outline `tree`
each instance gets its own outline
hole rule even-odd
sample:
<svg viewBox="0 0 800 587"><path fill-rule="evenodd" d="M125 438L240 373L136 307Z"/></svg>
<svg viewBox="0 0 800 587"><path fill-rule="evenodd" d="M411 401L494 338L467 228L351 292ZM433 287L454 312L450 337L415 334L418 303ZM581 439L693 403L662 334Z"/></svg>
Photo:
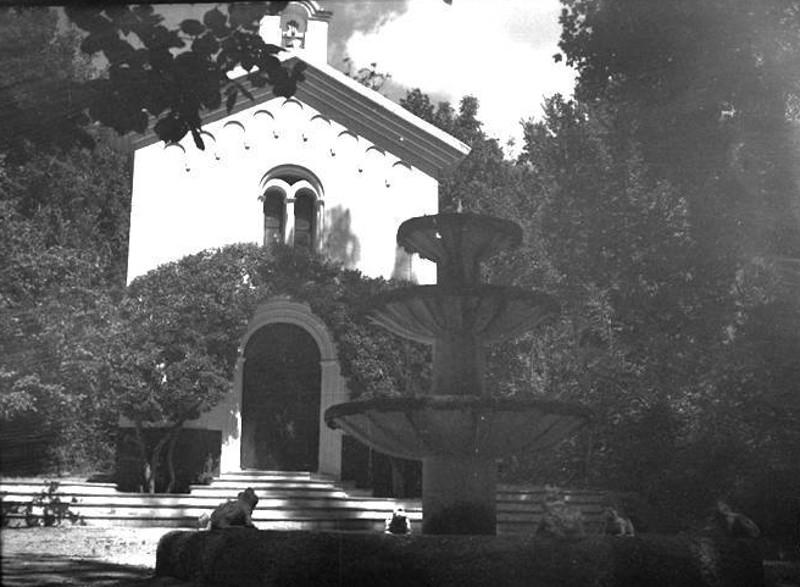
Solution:
<svg viewBox="0 0 800 587"><path fill-rule="evenodd" d="M580 71L576 94L582 101L610 103L619 131L640 143L644 161L651 166L651 173L668 180L684 193L690 210L692 236L699 245L698 276L717 281L720 297L724 297L742 263L752 258L774 255L797 258L800 253L800 240L796 210L798 186L794 171L796 156L796 105L800 94L799 47L800 16L796 7L770 0L754 5L743 1L674 3L616 1L603 3L565 0L561 19L563 27L561 46L569 62Z"/></svg>
<svg viewBox="0 0 800 587"><path fill-rule="evenodd" d="M0 145L0 340L0 406L5 430L14 431L2 444L12 450L17 439L34 438L47 449L46 461L60 469L106 468L113 459L112 437L115 417L104 397L105 389L101 355L105 321L124 282L124 263L126 259L130 169L127 157L100 145L94 152L74 148L73 123L62 107L69 98L71 85L91 78L89 62L76 54L79 41L74 31L59 32L55 10L42 8L2 9L0 41L7 50L0 65L3 75L4 119L8 118ZM4 460L4 468L24 467L27 472L37 473L42 461L19 459L13 463ZM37 133L37 123L46 126L49 134ZM87 137L95 133L92 129L84 129Z"/></svg>
<svg viewBox="0 0 800 587"><path fill-rule="evenodd" d="M383 87L391 78L391 74L379 71L376 62L371 63L369 67L362 67L356 71L353 61L348 57L343 57L343 64L344 68L343 73L373 91L380 92Z"/></svg>
<svg viewBox="0 0 800 587"><path fill-rule="evenodd" d="M264 15L278 13L288 4L284 1L232 3L226 13L216 7L207 11L202 20L188 19L181 22L178 29L171 30L163 25L163 19L150 5L95 7L66 7L67 15L75 25L88 33L80 46L87 55L102 54L108 62L107 76L92 80L75 88L75 110L88 112L90 118L123 134L146 131L151 117L157 118L153 130L165 142L178 142L189 132L198 148L205 148L200 134L201 111L221 108L223 101L228 112L232 110L240 93L252 100L252 94L239 79L229 77L240 67L250 88L260 88L270 85L276 95L288 97L294 94L297 82L301 80L303 67L300 63L291 69L284 67L276 55L283 49L265 43L258 33L259 21Z"/></svg>
<svg viewBox="0 0 800 587"><path fill-rule="evenodd" d="M78 34L74 29L59 32L57 11L47 7L13 8L0 6L0 79L4 80L0 88L0 102L3 106L0 116L0 125L4 130L0 139L0 151L9 163L15 164L25 160L31 147L47 145L65 148L77 145L88 146L92 141L90 135L83 129L88 120L82 115L80 107L75 107L74 89L91 78L92 71L88 58L77 58Z"/></svg>
<svg viewBox="0 0 800 587"><path fill-rule="evenodd" d="M798 393L790 381L794 373L780 350L795 348L784 326L796 323L797 304L781 282L776 260L796 258L800 249L800 223L797 216L798 189L794 169L798 78L796 64L800 56L798 10L781 2L632 2L621 0L603 3L563 0L561 49L579 72L575 105L584 112L572 125L599 125L594 141L605 146L607 163L612 169L633 155L640 161L638 176L644 185L662 185L685 203L678 208L684 240L665 239L672 223L659 221L651 226L668 230L631 232L631 215L623 226L607 224L612 243L596 243L631 258L643 244L662 257L654 275L677 275L648 293L636 280L621 283L620 293L609 299L626 361L636 367L636 379L647 373L667 383L660 422L674 421L671 453L648 484L639 479L635 486L656 498L690 489L700 503L721 492L739 490L759 477L767 457L778 466L798 443L790 430L798 428L787 402L780 417L770 405L776 396ZM605 210L618 211L605 185L620 186L602 174L574 189L585 194L565 220L563 236L574 237L606 225ZM590 246L582 249L586 261L565 265L571 274L584 275L594 266L608 272L609 266ZM559 140L566 128L546 128L536 138L538 145ZM564 160L565 173L579 171L586 154L572 148L572 161ZM539 167L542 151L529 140L526 157ZM559 183L569 185L571 179L562 173ZM635 277L631 271L621 271L620 276Z"/></svg>
<svg viewBox="0 0 800 587"><path fill-rule="evenodd" d="M107 402L99 352L105 339L103 325L124 285L124 261L126 257L130 173L127 157L102 146L93 152L78 149L52 152L30 146L25 164L3 166L0 175L0 294L0 368L5 374L0 404L5 405L5 425L24 420L52 436L47 441L54 464L60 468L107 468L113 460L113 438L114 416Z"/></svg>
<svg viewBox="0 0 800 587"><path fill-rule="evenodd" d="M525 169L506 160L497 140L486 135L478 118L479 104L477 98L470 96L462 97L457 113L448 102L441 102L434 106L429 97L418 88L408 92L399 102L406 110L466 143L471 148L470 152L459 165L457 171L443 180L440 187L439 208L443 211L455 211L459 209L471 212L490 214L510 218L516 218L522 200L526 200Z"/></svg>
<svg viewBox="0 0 800 587"><path fill-rule="evenodd" d="M94 7L83 5L64 8L73 27L66 33L56 32L57 13L48 7L23 8L1 7L0 42L4 59L0 94L4 107L1 120L5 131L0 139L0 150L17 160L25 159L26 144L65 147L92 147L96 138L88 130L91 122L98 122L122 135L132 132L144 133L155 118L153 130L164 141L177 142L190 132L199 148L204 148L200 136L201 112L225 106L231 112L240 94L252 99L251 89L272 86L275 95L291 96L302 77L303 64L284 68L276 56L283 49L265 43L258 33L259 21L264 15L279 13L289 2L277 1L232 3L225 11L215 7L206 12L202 21L188 18L172 31L162 24L164 19L150 5ZM100 55L108 65L102 72L93 71L89 62ZM74 44L80 38L84 59L75 61ZM244 78L230 79L229 74L243 70Z"/></svg>
<svg viewBox="0 0 800 587"><path fill-rule="evenodd" d="M142 484L146 491L154 493L165 448L169 481L164 491L171 492L176 481L173 459L173 450L184 423L197 418L218 403L228 390L233 377L238 337L248 318L250 289L242 280L242 257L237 249L230 249L213 258L201 254L162 266L131 283L120 307L116 336L109 359L113 367L112 386L119 413L133 423L142 467ZM150 447L145 434L145 426L157 426L160 432L154 446Z"/></svg>

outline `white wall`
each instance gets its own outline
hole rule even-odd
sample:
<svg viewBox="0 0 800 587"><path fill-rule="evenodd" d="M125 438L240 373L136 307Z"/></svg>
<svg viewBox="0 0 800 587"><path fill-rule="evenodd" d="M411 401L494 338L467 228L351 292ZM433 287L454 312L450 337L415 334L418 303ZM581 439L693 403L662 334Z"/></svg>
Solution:
<svg viewBox="0 0 800 587"><path fill-rule="evenodd" d="M437 212L438 184L435 179L399 161L394 155L382 151L363 138L348 133L342 126L323 117L316 110L293 99L276 98L209 125L204 129L205 151L198 151L188 135L179 146L165 147L162 141L139 149L135 152L128 272L128 282L161 264L204 249L240 242L263 243L263 222L260 186L262 178L276 165L297 164L315 173L323 186L325 219L320 245L330 242L332 221L349 218L349 230L358 242L358 258L351 266L370 276L391 277L395 265L396 233L399 224L410 217ZM415 257L412 269L419 283L435 282L435 266Z"/></svg>

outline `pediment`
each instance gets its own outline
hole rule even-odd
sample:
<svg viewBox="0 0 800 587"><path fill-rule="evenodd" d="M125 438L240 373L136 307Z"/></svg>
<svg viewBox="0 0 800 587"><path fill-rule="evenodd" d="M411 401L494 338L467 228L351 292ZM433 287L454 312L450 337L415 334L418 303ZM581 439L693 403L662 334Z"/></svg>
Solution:
<svg viewBox="0 0 800 587"><path fill-rule="evenodd" d="M384 96L363 86L327 64L315 64L294 54L285 60L284 64L291 67L298 61L304 62L306 67L304 71L305 81L298 84L297 92L291 100L296 100L313 108L323 116L339 124L350 132L363 137L377 147L392 153L402 160L437 179L450 173L470 150L464 143L410 113ZM231 122L235 122L238 113L276 99L270 88L262 88L252 93L254 99L241 98L230 113L223 108L205 114L202 119L204 125L230 118ZM145 135L132 144L137 149L160 141L150 128Z"/></svg>

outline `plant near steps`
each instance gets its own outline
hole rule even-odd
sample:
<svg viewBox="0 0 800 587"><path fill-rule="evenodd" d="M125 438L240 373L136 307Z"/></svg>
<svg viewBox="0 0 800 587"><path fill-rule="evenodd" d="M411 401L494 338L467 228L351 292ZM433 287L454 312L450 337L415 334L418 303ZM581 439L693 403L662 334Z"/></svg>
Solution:
<svg viewBox="0 0 800 587"><path fill-rule="evenodd" d="M60 483L56 481L50 481L42 491L26 503L4 503L2 509L2 527L8 526L12 517L18 517L14 514L23 514L26 527L47 526L60 526L63 522L68 520L72 525L86 525L83 517L72 509L72 506L78 503L76 496L67 501L65 497L59 494Z"/></svg>

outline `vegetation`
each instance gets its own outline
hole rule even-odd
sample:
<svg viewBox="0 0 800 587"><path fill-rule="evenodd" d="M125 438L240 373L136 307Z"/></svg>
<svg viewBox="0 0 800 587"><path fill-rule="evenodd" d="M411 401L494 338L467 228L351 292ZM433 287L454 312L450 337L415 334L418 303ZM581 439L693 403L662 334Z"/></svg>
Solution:
<svg viewBox="0 0 800 587"><path fill-rule="evenodd" d="M4 80L11 80L0 89L5 106L2 115L14 117L0 147L0 378L0 417L2 421L3 470L26 472L26 459L43 447L57 469L104 468L113 457L114 408L106 401L104 377L100 355L107 319L122 290L127 251L130 171L127 157L102 145L92 152L71 147L54 101L71 81L90 75L88 65L75 54L77 39L72 32L59 32L54 11L41 9L4 11L0 24L0 42L14 49L0 63ZM38 106L36 116L49 125L50 142L24 123L25 119L16 109Z"/></svg>
<svg viewBox="0 0 800 587"><path fill-rule="evenodd" d="M60 485L59 481L50 481L40 493L24 503L16 503L4 501L0 518L0 525L4 528L11 525L18 518L23 519L26 527L45 526L60 526L66 519L73 525L84 525L85 521L81 515L72 510L72 506L78 503L78 499L74 497L68 501L62 495L59 490Z"/></svg>
<svg viewBox="0 0 800 587"><path fill-rule="evenodd" d="M530 393L580 401L596 409L596 424L582 437L563 444L552 454L512 458L503 468L507 479L604 487L635 492L671 515L654 524L676 528L702 516L718 495L737 500L767 525L796 514L800 473L792 456L800 447L800 392L797 375L800 312L795 265L800 257L800 198L796 179L797 69L785 70L800 57L797 41L798 13L768 1L753 11L738 3L589 2L564 0L561 58L579 69L575 100L549 97L542 120L526 122L523 150L517 161L505 161L496 142L481 133L473 97L464 99L457 112L447 104L434 105L419 91L409 93L403 104L416 114L469 143L474 149L443 189L441 207L501 215L523 223L526 238L520 250L500 257L489 269L490 280L541 287L555 294L562 303L562 319L544 331L495 349L487 363L494 394ZM777 491L769 498L758 488L768 477Z"/></svg>

